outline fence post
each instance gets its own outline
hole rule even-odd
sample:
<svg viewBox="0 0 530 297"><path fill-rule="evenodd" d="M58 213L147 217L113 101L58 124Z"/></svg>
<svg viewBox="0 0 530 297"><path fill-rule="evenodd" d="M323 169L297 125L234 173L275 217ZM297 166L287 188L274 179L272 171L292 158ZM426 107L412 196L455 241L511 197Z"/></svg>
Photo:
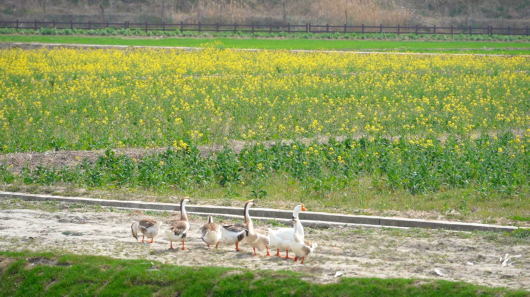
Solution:
<svg viewBox="0 0 530 297"><path fill-rule="evenodd" d="M146 20L145 25L145 31L147 34L148 30L148 23Z"/></svg>
<svg viewBox="0 0 530 297"><path fill-rule="evenodd" d="M380 24L380 33L384 32L383 31L383 26L384 25Z"/></svg>
<svg viewBox="0 0 530 297"><path fill-rule="evenodd" d="M363 23L362 26L362 34L364 34L365 28L364 29L365 25Z"/></svg>
<svg viewBox="0 0 530 297"><path fill-rule="evenodd" d="M198 23L198 32L200 33L202 29L202 27L201 29L202 25L200 21Z"/></svg>
<svg viewBox="0 0 530 297"><path fill-rule="evenodd" d="M508 26L508 35L511 35L511 26Z"/></svg>
<svg viewBox="0 0 530 297"><path fill-rule="evenodd" d="M347 24L344 24L344 34L348 33L347 32Z"/></svg>
<svg viewBox="0 0 530 297"><path fill-rule="evenodd" d="M37 30L37 20L35 20L34 29L35 30Z"/></svg>
<svg viewBox="0 0 530 297"><path fill-rule="evenodd" d="M180 25L180 31L183 32L184 30L183 22L181 20Z"/></svg>
<svg viewBox="0 0 530 297"><path fill-rule="evenodd" d="M454 27L455 26L451 25L451 36L454 36Z"/></svg>
<svg viewBox="0 0 530 297"><path fill-rule="evenodd" d="M289 24L288 22L288 34L291 34L290 22Z"/></svg>
<svg viewBox="0 0 530 297"><path fill-rule="evenodd" d="M418 35L418 25L416 25L415 28L415 34Z"/></svg>
<svg viewBox="0 0 530 297"><path fill-rule="evenodd" d="M237 33L237 23L234 23L234 33Z"/></svg>
<svg viewBox="0 0 530 297"><path fill-rule="evenodd" d="M398 24L397 30L397 34L400 35L400 24Z"/></svg>
<svg viewBox="0 0 530 297"><path fill-rule="evenodd" d="M88 28L90 31L91 27L91 21L89 21L88 24Z"/></svg>
<svg viewBox="0 0 530 297"><path fill-rule="evenodd" d="M326 32L329 32L330 30L330 25L328 22L326 25Z"/></svg>
<svg viewBox="0 0 530 297"><path fill-rule="evenodd" d="M308 23L308 33L312 32L311 31L311 23Z"/></svg>
<svg viewBox="0 0 530 297"><path fill-rule="evenodd" d="M470 24L469 29L469 34L471 37L472 33L472 29Z"/></svg>
<svg viewBox="0 0 530 297"><path fill-rule="evenodd" d="M435 35L436 33L436 25L433 25L433 31Z"/></svg>
<svg viewBox="0 0 530 297"><path fill-rule="evenodd" d="M55 22L55 20L52 20L52 28L55 28L56 27Z"/></svg>
<svg viewBox="0 0 530 297"><path fill-rule="evenodd" d="M19 25L19 21L20 20L16 19L16 29L18 32Z"/></svg>

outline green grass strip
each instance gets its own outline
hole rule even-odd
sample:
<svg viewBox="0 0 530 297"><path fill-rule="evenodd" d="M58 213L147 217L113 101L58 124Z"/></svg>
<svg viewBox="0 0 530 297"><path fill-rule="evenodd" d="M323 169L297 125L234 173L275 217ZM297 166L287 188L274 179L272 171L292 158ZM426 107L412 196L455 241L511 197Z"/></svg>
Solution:
<svg viewBox="0 0 530 297"><path fill-rule="evenodd" d="M103 37L69 36L35 36L13 35L0 36L0 42L30 42L72 44L124 45L131 46L158 46L199 47L209 43L221 42L220 47L227 48L285 49L322 50L341 50L374 51L412 52L435 53L462 53L485 54L510 54L514 55L525 54L530 54L530 43L512 42L450 41L390 41L368 40L329 40L295 39L262 39L240 38L165 38L161 39L145 38Z"/></svg>
<svg viewBox="0 0 530 297"><path fill-rule="evenodd" d="M337 283L325 285L307 282L301 279L305 275L289 272L255 271L215 267L185 267L163 264L146 260L127 260L96 256L60 255L52 253L0 252L0 296L7 296L125 296L215 296L276 296L283 295L306 296L479 296L526 296L527 292L508 290L504 288L490 288L463 283L438 280L388 279L366 278L343 278Z"/></svg>
<svg viewBox="0 0 530 297"><path fill-rule="evenodd" d="M516 215L512 217L513 220L518 221L530 221L530 217L525 217Z"/></svg>

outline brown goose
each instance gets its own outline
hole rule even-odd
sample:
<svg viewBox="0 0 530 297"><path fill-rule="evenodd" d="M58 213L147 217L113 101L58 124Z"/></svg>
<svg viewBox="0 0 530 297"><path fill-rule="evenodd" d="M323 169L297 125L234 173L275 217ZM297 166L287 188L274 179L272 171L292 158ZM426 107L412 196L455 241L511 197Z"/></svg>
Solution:
<svg viewBox="0 0 530 297"><path fill-rule="evenodd" d="M151 238L150 242L148 241L147 243L153 243L154 241L154 237L158 234L160 227L163 224L160 222L158 222L152 219L143 219L138 222L134 222L131 226L131 229L133 237L135 237L138 242L138 231L140 231L143 235L142 239L142 243L146 242L145 241L145 240L146 235L148 239Z"/></svg>
<svg viewBox="0 0 530 297"><path fill-rule="evenodd" d="M293 217L294 231L294 235L291 241L290 246L291 250L295 253L296 257L294 258L294 262L297 262L298 258L301 258L301 264L303 264L306 257L308 257L313 254L315 250L318 245L309 241L304 239L304 232L300 223L299 219Z"/></svg>
<svg viewBox="0 0 530 297"><path fill-rule="evenodd" d="M190 201L189 197L186 197L181 200L180 210L181 209L181 219L172 223L169 229L165 230L166 235L170 242L170 248L173 249L172 242L182 240L182 250L185 250L185 240L188 231L190 227L187 214L185 209L186 203Z"/></svg>
<svg viewBox="0 0 530 297"><path fill-rule="evenodd" d="M245 208L245 223L247 227L246 234L246 241L252 246L254 251L254 255L257 256L256 251L256 247L260 251L266 248L267 252L266 256L270 256L269 246L270 244L270 239L266 231L258 230L254 230L253 223L251 219L249 214L249 210L250 206L254 205L254 200L246 201Z"/></svg>
<svg viewBox="0 0 530 297"><path fill-rule="evenodd" d="M222 234L218 224L213 223L213 219L212 216L209 216L208 221L201 229L201 236L202 240L209 246L215 244L215 248L217 248L222 237Z"/></svg>

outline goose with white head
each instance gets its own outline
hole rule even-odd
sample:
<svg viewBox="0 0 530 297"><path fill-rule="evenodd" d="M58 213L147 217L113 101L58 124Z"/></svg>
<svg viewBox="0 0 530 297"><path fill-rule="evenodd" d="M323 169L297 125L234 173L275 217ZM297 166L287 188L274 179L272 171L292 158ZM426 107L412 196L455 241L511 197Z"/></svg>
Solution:
<svg viewBox="0 0 530 297"><path fill-rule="evenodd" d="M181 216L180 220L173 222L168 230L165 230L166 235L170 242L170 248L174 250L172 243L174 241L182 241L182 250L185 250L185 240L188 231L190 227L188 220L188 218L185 207L188 202L191 202L189 198L190 197L186 197L181 200L180 211L181 209Z"/></svg>
<svg viewBox="0 0 530 297"><path fill-rule="evenodd" d="M286 253L285 259L289 259L293 257L289 257L290 242L294 235L294 228L280 228L276 230L269 228L268 233L270 237L271 245L277 248L277 256L281 258L280 251L285 249ZM293 218L299 219L299 213L302 211L308 211L303 204L302 205L298 205L294 208L293 213ZM303 234L303 228L304 227L300 226L302 234Z"/></svg>
<svg viewBox="0 0 530 297"><path fill-rule="evenodd" d="M269 247L270 243L270 239L266 232L261 230L254 230L253 223L250 217L249 212L249 208L253 205L255 201L251 200L246 202L244 211L245 217L245 223L247 228L246 233L246 240L253 248L254 252L254 256L257 256L256 249L260 251L266 248L267 252L266 256L270 256L270 252Z"/></svg>
<svg viewBox="0 0 530 297"><path fill-rule="evenodd" d="M291 241L290 246L291 250L295 253L296 257L294 258L294 262L297 262L298 258L301 258L301 264L303 264L305 259L306 258L313 254L315 250L318 245L309 241L304 238L304 232L300 220L296 218L293 218L294 230L294 235Z"/></svg>

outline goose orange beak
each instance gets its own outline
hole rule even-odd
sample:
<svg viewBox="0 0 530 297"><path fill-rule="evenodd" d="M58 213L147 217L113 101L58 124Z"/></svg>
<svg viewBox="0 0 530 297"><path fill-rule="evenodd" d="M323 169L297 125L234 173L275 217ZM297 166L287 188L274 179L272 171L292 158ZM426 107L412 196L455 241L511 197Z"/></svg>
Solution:
<svg viewBox="0 0 530 297"><path fill-rule="evenodd" d="M307 210L303 204L302 207L302 211L307 211Z"/></svg>

